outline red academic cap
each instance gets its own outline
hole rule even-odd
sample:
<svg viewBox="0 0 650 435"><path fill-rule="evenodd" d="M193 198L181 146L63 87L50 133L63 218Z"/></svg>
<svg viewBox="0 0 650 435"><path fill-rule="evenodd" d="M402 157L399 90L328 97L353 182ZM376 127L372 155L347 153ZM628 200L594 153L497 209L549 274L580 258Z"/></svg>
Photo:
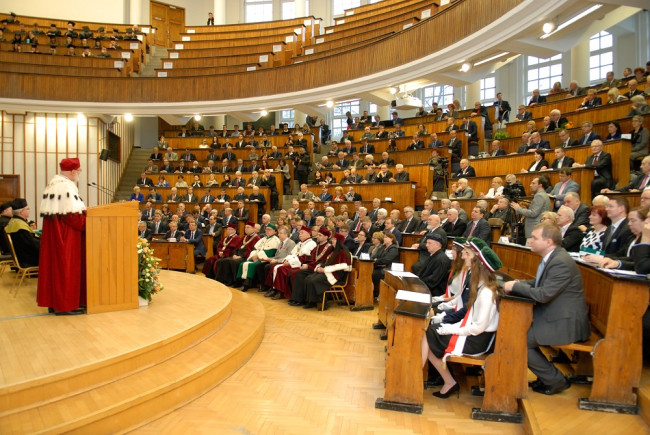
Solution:
<svg viewBox="0 0 650 435"><path fill-rule="evenodd" d="M60 169L63 171L70 171L75 170L80 168L80 162L78 158L66 158L60 161Z"/></svg>

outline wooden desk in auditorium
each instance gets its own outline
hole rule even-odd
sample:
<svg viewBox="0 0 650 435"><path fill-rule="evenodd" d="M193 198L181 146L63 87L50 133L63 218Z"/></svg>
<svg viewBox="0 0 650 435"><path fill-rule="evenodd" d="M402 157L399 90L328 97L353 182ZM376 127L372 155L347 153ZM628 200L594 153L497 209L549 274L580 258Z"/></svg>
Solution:
<svg viewBox="0 0 650 435"><path fill-rule="evenodd" d="M349 301L353 303L351 311L373 310L373 296L372 273L374 269L374 261L370 260L361 260L355 257L353 260L353 269L347 283L345 290Z"/></svg>
<svg viewBox="0 0 650 435"><path fill-rule="evenodd" d="M333 201L327 202L317 201L313 201L316 210L322 211L326 208L326 204L334 208L336 216L340 215L342 207L346 206L348 210L350 219L353 219L355 213L356 213L354 201ZM381 201L380 207L384 208L390 213L391 208L395 201ZM372 200L361 200L361 206L366 207L369 211L373 209ZM308 207L309 201L303 201L299 203L300 210L304 210ZM356 190L356 185L354 185Z"/></svg>
<svg viewBox="0 0 650 435"><path fill-rule="evenodd" d="M637 396L635 391L639 386L642 367L642 318L648 307L649 293L648 280L624 277L605 272L580 262L576 262L581 273L592 327L592 336L587 342L558 347L581 352L581 358L591 353L593 366L593 373L576 373L580 375L594 376L590 396L579 400L580 409L599 410L623 413L638 413ZM504 264L504 271L518 279L534 279L541 258L525 247L495 243L492 248ZM589 365L581 364L576 368L583 371Z"/></svg>
<svg viewBox="0 0 650 435"><path fill-rule="evenodd" d="M270 189L267 187L261 187L260 191L264 196L266 202L264 206L264 211L267 212L270 210ZM171 191L171 187L156 187L157 192L161 194L165 200ZM232 197L237 193L237 188L233 187L226 188L226 193ZM187 188L177 188L178 195L185 195L187 192ZM245 192L246 196L252 194L252 188L246 187ZM186 211L190 211L189 204L199 204L197 203L191 203L185 202L186 207ZM196 195L200 197L202 188L198 188L195 192ZM232 200L231 205L238 203ZM246 202L246 204L253 204L253 202ZM163 203L167 203L171 204L171 202L164 201ZM220 204L215 202L210 204ZM260 204L254 203L258 206Z"/></svg>
<svg viewBox="0 0 650 435"><path fill-rule="evenodd" d="M150 246L153 249L155 257L160 259L159 267L163 269L184 270L189 273L194 273L195 269L194 250L194 245L187 242L169 242L162 240L154 240L151 241Z"/></svg>
<svg viewBox="0 0 650 435"><path fill-rule="evenodd" d="M182 150L186 148L197 149L204 139L207 139L207 143L210 144L213 137L206 137L202 135L198 136L182 137L177 137L179 132L164 132L169 133L169 137L165 135L166 140L173 149ZM246 156L254 149L259 155L264 148L235 148L234 145L238 138L236 137L229 137L227 143L225 138L221 137L217 137L220 148L216 151L225 152L228 144L232 145L234 151L239 151L246 152ZM287 152L287 139L296 135L267 135L268 139L272 142L273 145L278 147L278 151L283 153ZM313 140L310 134L306 134L302 137L307 141L307 146L306 151L313 157ZM255 140L259 142L263 139L259 136L255 136ZM270 148L267 149L270 153Z"/></svg>

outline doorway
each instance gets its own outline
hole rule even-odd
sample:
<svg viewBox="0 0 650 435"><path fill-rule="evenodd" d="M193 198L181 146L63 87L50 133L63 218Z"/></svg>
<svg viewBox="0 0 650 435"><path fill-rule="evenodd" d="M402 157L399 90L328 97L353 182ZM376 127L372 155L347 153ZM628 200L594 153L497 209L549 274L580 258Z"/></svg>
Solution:
<svg viewBox="0 0 650 435"><path fill-rule="evenodd" d="M184 8L163 3L156 1L150 1L150 22L152 26L156 27L156 31L154 35L154 45L171 48L173 41L181 41L180 33L184 32L185 18L185 10Z"/></svg>

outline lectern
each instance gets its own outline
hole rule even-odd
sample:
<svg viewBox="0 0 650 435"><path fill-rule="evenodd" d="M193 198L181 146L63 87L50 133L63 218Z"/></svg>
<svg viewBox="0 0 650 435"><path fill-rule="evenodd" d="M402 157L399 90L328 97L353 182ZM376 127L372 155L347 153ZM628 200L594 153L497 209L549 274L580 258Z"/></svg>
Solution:
<svg viewBox="0 0 650 435"><path fill-rule="evenodd" d="M138 282L137 225L139 214L138 202L122 202L93 207L87 210L86 229L87 309L89 314L138 308Z"/></svg>

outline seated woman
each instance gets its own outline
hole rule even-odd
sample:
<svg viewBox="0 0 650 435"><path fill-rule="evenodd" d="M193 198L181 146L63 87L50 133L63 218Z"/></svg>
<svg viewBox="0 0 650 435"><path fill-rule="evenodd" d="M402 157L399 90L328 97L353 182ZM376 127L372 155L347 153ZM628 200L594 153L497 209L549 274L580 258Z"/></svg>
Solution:
<svg viewBox="0 0 650 435"><path fill-rule="evenodd" d="M231 182L231 180L230 176L226 173L225 172L223 181L220 183L220 187L229 187Z"/></svg>
<svg viewBox="0 0 650 435"><path fill-rule="evenodd" d="M374 234L373 235L373 239L381 237L383 244L379 246L379 248L373 251L371 258L375 260L374 266L374 270L372 274L372 278L374 289L374 296L378 296L379 292L379 284L385 275L385 271L391 267L392 263L398 261L399 257L399 247L395 235L389 232L383 233L379 232Z"/></svg>
<svg viewBox="0 0 650 435"><path fill-rule="evenodd" d="M333 198L332 200L338 202L342 201L346 201L346 198L344 194L343 189L341 186L336 186L335 189L334 193Z"/></svg>
<svg viewBox="0 0 650 435"><path fill-rule="evenodd" d="M336 232L331 240L333 249L327 260L322 263L314 269L314 273L307 276L304 280L305 299L307 303L303 308L307 309L315 307L322 300L324 292L328 290L332 285L344 283L348 274L352 269L352 258L350 253L345 245L345 236ZM320 310L322 311L327 309L327 300Z"/></svg>
<svg viewBox="0 0 650 435"><path fill-rule="evenodd" d="M144 196L140 191L140 187L136 186L133 188L133 192L130 197L130 201L144 202Z"/></svg>
<svg viewBox="0 0 650 435"><path fill-rule="evenodd" d="M187 183L184 179L183 175L178 175L177 180L176 184L175 182L175 187L180 188L185 188L189 187Z"/></svg>
<svg viewBox="0 0 650 435"><path fill-rule="evenodd" d="M618 140L621 139L621 135L622 133L620 125L618 122L613 121L609 123L607 128L609 133L607 137L605 138L605 142L614 140Z"/></svg>
<svg viewBox="0 0 650 435"><path fill-rule="evenodd" d="M523 132L526 133L532 134L532 133L537 131L537 129L535 121L531 121L533 120L527 122L525 131Z"/></svg>
<svg viewBox="0 0 650 435"><path fill-rule="evenodd" d="M604 248L603 250L605 232L607 228L611 223L611 219L607 215L605 207L598 205L590 208L589 223L592 229L587 232L582 241L580 247L579 252L589 254L604 255Z"/></svg>
<svg viewBox="0 0 650 435"><path fill-rule="evenodd" d="M607 96L608 100L606 104L608 105L617 103L623 101L627 100L627 98L626 97L621 95L619 89L615 87L616 88L612 88L608 91Z"/></svg>
<svg viewBox="0 0 650 435"><path fill-rule="evenodd" d="M487 194L482 194L481 192L480 198L492 199L503 194L503 180L499 177L494 177L491 183L492 187L489 189Z"/></svg>
<svg viewBox="0 0 650 435"><path fill-rule="evenodd" d="M640 115L633 115L632 120L631 142L630 165L630 171L634 170L635 161L648 155L648 151L650 139L650 134L648 129L643 127L644 117ZM638 97L636 96L632 98Z"/></svg>
<svg viewBox="0 0 650 435"><path fill-rule="evenodd" d="M561 82L556 82L552 85L554 86L549 90L549 95L551 95L561 93L565 93L566 91L567 90L563 88Z"/></svg>
<svg viewBox="0 0 650 435"><path fill-rule="evenodd" d="M163 204L161 209L162 217L163 222L167 223L171 218L173 214L170 210L168 204Z"/></svg>
<svg viewBox="0 0 650 435"><path fill-rule="evenodd" d="M467 268L470 272L470 289L467 308L463 318L457 320L458 314L466 310L457 311L455 316L446 316L442 324L431 323L422 338L422 364L428 359L440 374L444 382L440 391L432 393L436 397L446 399L459 390L459 385L455 380L444 361L450 355L478 355L486 353L493 343L499 320L497 305L497 300L502 291L495 280L494 272L503 265L497 255L481 240L474 238L470 238L465 245L461 255Z"/></svg>
<svg viewBox="0 0 650 435"><path fill-rule="evenodd" d="M336 179L334 177L332 172L330 171L326 173L322 181L322 183L329 184L334 184L336 183Z"/></svg>
<svg viewBox="0 0 650 435"><path fill-rule="evenodd" d="M395 139L390 139L387 147L386 152L390 153L399 151Z"/></svg>
<svg viewBox="0 0 650 435"><path fill-rule="evenodd" d="M194 178L191 186L194 188L200 188L204 187L204 186L200 179L199 175L194 175Z"/></svg>
<svg viewBox="0 0 650 435"><path fill-rule="evenodd" d="M536 172L544 170L547 170L550 166L547 160L545 160L545 153L540 150L535 150L534 155L534 160L531 164L528 169L522 169L521 172Z"/></svg>
<svg viewBox="0 0 650 435"><path fill-rule="evenodd" d="M314 174L314 180L316 184L320 184L324 179L324 177L320 169L317 169Z"/></svg>
<svg viewBox="0 0 650 435"><path fill-rule="evenodd" d="M628 213L628 225L634 237L630 239L629 243L615 254L608 257L599 258L595 255L589 255L584 259L593 264L597 264L603 268L612 269L635 270L639 273L646 274L650 272L639 272L639 270L648 270L650 263L650 258L637 258L637 255L632 256L632 251L639 245L646 243L650 234L650 225L646 224L650 222L648 207L641 207L635 208ZM646 242L642 241L645 234ZM643 264L634 264L638 261ZM594 261L598 259L597 263Z"/></svg>
<svg viewBox="0 0 650 435"><path fill-rule="evenodd" d="M206 183L206 187L215 187L219 185L219 183L216 179L216 178L215 174L210 174L209 179Z"/></svg>
<svg viewBox="0 0 650 435"><path fill-rule="evenodd" d="M159 175L158 180L156 184L157 187L169 187L169 182L167 182L164 176L165 175Z"/></svg>
<svg viewBox="0 0 650 435"><path fill-rule="evenodd" d="M355 248L352 253L353 256L358 258L362 253L368 253L368 252L372 245L368 240L368 234L366 230L362 229L357 233Z"/></svg>
<svg viewBox="0 0 650 435"><path fill-rule="evenodd" d="M551 224L549 223L556 224L557 216L556 212L547 211L543 212L540 219L540 223L544 223Z"/></svg>
<svg viewBox="0 0 650 435"><path fill-rule="evenodd" d="M421 137L423 136L427 136L428 135L428 131L427 130L423 124L418 124L418 129L416 134Z"/></svg>
<svg viewBox="0 0 650 435"><path fill-rule="evenodd" d="M209 145L210 148L213 149L219 149L220 147L219 143L218 142L218 138L217 136L213 136L211 139L211 143Z"/></svg>

